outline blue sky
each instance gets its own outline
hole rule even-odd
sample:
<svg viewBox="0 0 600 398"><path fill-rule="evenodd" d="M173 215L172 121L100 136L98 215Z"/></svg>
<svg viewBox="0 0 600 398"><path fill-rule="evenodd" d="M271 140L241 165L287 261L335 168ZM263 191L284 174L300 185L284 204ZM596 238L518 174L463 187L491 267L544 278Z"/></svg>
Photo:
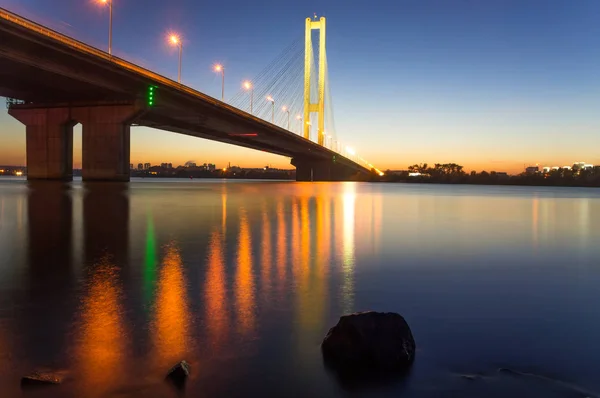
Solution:
<svg viewBox="0 0 600 398"><path fill-rule="evenodd" d="M114 0L114 53L170 77L177 78L177 53L164 40L167 31L176 30L184 36L183 82L212 96L220 97L220 78L210 68L217 61L227 67L226 93L238 92L241 82L259 73L267 63L294 39L303 35L304 19L314 13L328 17L328 60L338 137L380 168L400 169L417 162L458 162L468 169L518 171L526 164L566 165L580 160L600 165L600 0L416 0L358 1L340 0L291 2L226 0L209 2L187 0ZM268 164L287 167L288 159L178 135L146 129L132 130L132 162L148 161L182 163L188 160L236 163L247 167ZM107 44L108 12L93 0L0 0L0 5L103 49ZM1 111L0 122L0 159L24 158L24 136L22 127Z"/></svg>

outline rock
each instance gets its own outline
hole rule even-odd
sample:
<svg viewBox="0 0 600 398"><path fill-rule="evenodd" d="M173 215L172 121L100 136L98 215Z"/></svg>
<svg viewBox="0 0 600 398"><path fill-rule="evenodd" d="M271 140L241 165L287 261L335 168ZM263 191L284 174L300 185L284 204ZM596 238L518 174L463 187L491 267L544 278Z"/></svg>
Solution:
<svg viewBox="0 0 600 398"><path fill-rule="evenodd" d="M327 364L339 369L369 371L405 369L412 363L415 355L415 342L410 329L403 317L396 313L383 313L370 311L342 316L337 325L330 329L321 346L324 358Z"/></svg>
<svg viewBox="0 0 600 398"><path fill-rule="evenodd" d="M62 378L52 373L45 373L35 372L21 378L21 387L25 388L30 387L37 387L55 385L61 384Z"/></svg>
<svg viewBox="0 0 600 398"><path fill-rule="evenodd" d="M190 373L190 366L184 359L178 363L169 370L167 374L165 379L170 382L175 386L180 389L184 387L188 377Z"/></svg>

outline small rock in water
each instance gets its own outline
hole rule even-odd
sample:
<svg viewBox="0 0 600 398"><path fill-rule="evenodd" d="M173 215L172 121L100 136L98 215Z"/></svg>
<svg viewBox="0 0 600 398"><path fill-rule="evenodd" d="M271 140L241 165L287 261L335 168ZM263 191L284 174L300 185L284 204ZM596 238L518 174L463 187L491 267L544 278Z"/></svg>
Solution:
<svg viewBox="0 0 600 398"><path fill-rule="evenodd" d="M165 379L170 382L178 388L183 388L189 376L190 372L190 366L184 359L178 363L169 370Z"/></svg>
<svg viewBox="0 0 600 398"><path fill-rule="evenodd" d="M396 313L385 313L369 311L342 316L337 325L330 329L322 344L322 351L326 362L335 367L363 371L403 369L408 367L414 360L416 345L410 329L403 317Z"/></svg>
<svg viewBox="0 0 600 398"><path fill-rule="evenodd" d="M38 387L43 386L56 385L61 384L62 380L63 379L52 373L45 373L35 372L31 374L24 376L21 380L21 386L25 388L28 387Z"/></svg>

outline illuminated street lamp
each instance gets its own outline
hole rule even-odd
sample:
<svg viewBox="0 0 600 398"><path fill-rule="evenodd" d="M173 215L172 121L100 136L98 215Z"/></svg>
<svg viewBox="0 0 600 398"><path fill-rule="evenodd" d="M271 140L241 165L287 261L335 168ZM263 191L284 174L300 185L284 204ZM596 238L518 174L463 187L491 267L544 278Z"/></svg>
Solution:
<svg viewBox="0 0 600 398"><path fill-rule="evenodd" d="M274 114L275 100L269 94L266 99L271 102L272 102L272 124L274 124Z"/></svg>
<svg viewBox="0 0 600 398"><path fill-rule="evenodd" d="M179 58L178 77L178 83L181 83L181 76L182 56L182 42L179 36L175 34L171 34L169 37L169 42L173 45L178 45L179 47Z"/></svg>
<svg viewBox="0 0 600 398"><path fill-rule="evenodd" d="M301 136L302 132L302 121L303 117L301 115L297 115L296 117L296 121L297 119L299 123L299 133Z"/></svg>
<svg viewBox="0 0 600 398"><path fill-rule="evenodd" d="M244 89L249 90L250 90L250 113L253 114L253 96L254 88L251 82L249 81L245 81L243 84Z"/></svg>
<svg viewBox="0 0 600 398"><path fill-rule="evenodd" d="M112 55L112 13L112 6L113 0L99 0L100 3L105 5L108 4L109 8L109 36L108 51L109 55Z"/></svg>
<svg viewBox="0 0 600 398"><path fill-rule="evenodd" d="M215 72L220 72L222 76L222 95L221 99L224 103L224 69L223 65L220 64L216 64L214 68Z"/></svg>
<svg viewBox="0 0 600 398"><path fill-rule="evenodd" d="M328 135L324 132L325 137L325 141L326 145L325 146L330 149L332 149L332 144L333 140L331 139L334 138L330 135ZM329 140L328 143L327 145L327 140Z"/></svg>
<svg viewBox="0 0 600 398"><path fill-rule="evenodd" d="M286 105L281 108L283 109L282 110L287 113L287 129L290 130L290 112Z"/></svg>

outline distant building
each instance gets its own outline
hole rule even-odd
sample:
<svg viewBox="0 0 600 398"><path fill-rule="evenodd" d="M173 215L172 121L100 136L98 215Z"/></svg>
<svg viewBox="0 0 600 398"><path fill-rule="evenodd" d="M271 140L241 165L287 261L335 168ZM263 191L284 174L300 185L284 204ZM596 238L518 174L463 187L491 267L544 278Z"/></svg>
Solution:
<svg viewBox="0 0 600 398"><path fill-rule="evenodd" d="M216 166L215 164L207 163L209 164L205 163L203 165L203 169L212 172L216 170Z"/></svg>
<svg viewBox="0 0 600 398"><path fill-rule="evenodd" d="M163 168L165 168L166 170L167 166L167 163L161 163L160 167Z"/></svg>
<svg viewBox="0 0 600 398"><path fill-rule="evenodd" d="M144 163L144 167L143 165L144 170L149 170L151 166L151 164L149 163Z"/></svg>
<svg viewBox="0 0 600 398"><path fill-rule="evenodd" d="M167 163L167 167L168 169L172 169L173 168L172 163Z"/></svg>
<svg viewBox="0 0 600 398"><path fill-rule="evenodd" d="M129 167L130 165L130 170L133 170L134 168L134 164L130 164Z"/></svg>
<svg viewBox="0 0 600 398"><path fill-rule="evenodd" d="M196 163L191 161L189 161L185 163L185 167L189 168L193 168L197 167Z"/></svg>
<svg viewBox="0 0 600 398"><path fill-rule="evenodd" d="M543 173L549 173L551 170L551 168L547 166L545 167L543 167Z"/></svg>
<svg viewBox="0 0 600 398"><path fill-rule="evenodd" d="M142 163L138 163L137 169L139 170L143 170L143 165Z"/></svg>
<svg viewBox="0 0 600 398"><path fill-rule="evenodd" d="M539 172L539 166L530 166L526 168L525 171L528 174L534 174Z"/></svg>

